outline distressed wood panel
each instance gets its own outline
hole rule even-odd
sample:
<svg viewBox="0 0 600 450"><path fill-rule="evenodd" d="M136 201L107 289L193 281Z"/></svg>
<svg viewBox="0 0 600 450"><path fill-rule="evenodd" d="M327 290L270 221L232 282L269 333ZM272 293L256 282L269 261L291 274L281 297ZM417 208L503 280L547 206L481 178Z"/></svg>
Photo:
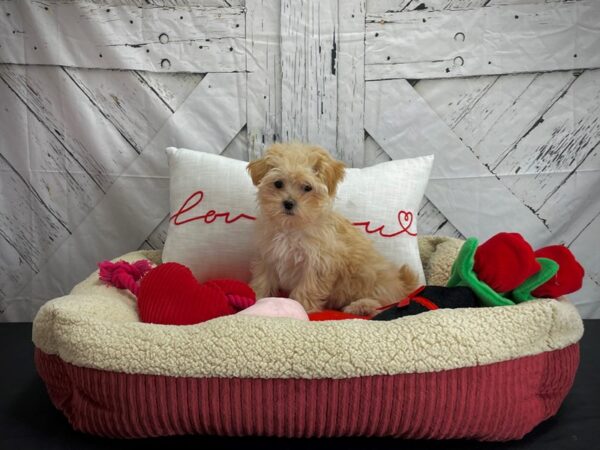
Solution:
<svg viewBox="0 0 600 450"><path fill-rule="evenodd" d="M481 76L455 79L419 80L414 86L415 90L444 121L450 128L456 131L456 126L464 120L466 114L476 106L498 80L499 76ZM461 133L456 133L461 137Z"/></svg>
<svg viewBox="0 0 600 450"><path fill-rule="evenodd" d="M140 155L110 187L103 198L45 263L31 281L21 290L30 290L33 297L45 297L54 293L55 287L48 284L48 280L61 279L63 283L72 285L91 271L96 262L138 247L146 236L150 234L168 213L168 174L164 149L170 145L193 148L203 151L218 152L225 148L245 123L245 74L209 74L169 119ZM74 267L69 266L69 255L76 251L81 261L88 262ZM106 234L104 227L119 223L119 234ZM94 236L98 239L90 242L89 236Z"/></svg>
<svg viewBox="0 0 600 450"><path fill-rule="evenodd" d="M149 140L153 137L172 114L172 110L152 91L147 83L142 82L134 71L104 71L70 68L63 68L66 74L103 116L138 154L142 152Z"/></svg>
<svg viewBox="0 0 600 450"><path fill-rule="evenodd" d="M135 158L136 150L101 113L94 104L77 86L65 71L50 67L30 67L11 65L0 65L0 78L57 139L75 163L69 170L73 172L82 171L89 176L101 191L105 191L122 168ZM99 141L87 130L103 128L103 140Z"/></svg>
<svg viewBox="0 0 600 450"><path fill-rule="evenodd" d="M497 174L515 174L531 176L512 177L504 181L527 205L536 210L551 198L557 187L564 183L565 179L589 157L593 155L600 141L600 70L585 72L574 81L569 89L557 99L532 128L510 150L496 167ZM595 169L600 171L600 159L595 159Z"/></svg>
<svg viewBox="0 0 600 450"><path fill-rule="evenodd" d="M375 13L405 12L410 11L426 11L450 9L465 9L485 6L491 0L431 0L427 1L419 0L367 0L367 9L370 14Z"/></svg>
<svg viewBox="0 0 600 450"><path fill-rule="evenodd" d="M249 139L249 159L256 159L260 157L265 147L281 138L281 79L282 75L280 43L280 22L281 4L280 0L246 0L246 37L248 42L247 65L247 127Z"/></svg>
<svg viewBox="0 0 600 450"><path fill-rule="evenodd" d="M5 1L0 4L0 63L57 65L90 68L131 69L166 72L220 72L243 71L245 67L245 32L243 7L207 7L201 6L142 7L126 4L109 7L96 3L54 1L38 2L31 0Z"/></svg>
<svg viewBox="0 0 600 450"><path fill-rule="evenodd" d="M1 208L3 236L4 242L10 242L11 252L1 254L0 264L4 266L0 272L0 285L4 286L3 290L8 291L21 284L17 282L32 275L22 267L26 262L31 270L37 270L47 255L68 236L79 221L101 197L102 191L84 171L72 169L78 165L71 154L65 150L64 145L26 105L7 84L0 82L0 133L0 156L4 161L4 168L8 171L0 176L0 196L14 201L14 207L9 206L12 202ZM23 216L22 208L29 208L33 210L29 217ZM13 195L14 191L20 194L19 200ZM52 226L59 222L60 227Z"/></svg>
<svg viewBox="0 0 600 450"><path fill-rule="evenodd" d="M552 72L554 73L526 74L500 77L464 118L455 128L464 140L468 139L476 155L487 165L496 170L498 164L509 150L524 137L526 133L536 125L540 118L572 85L578 75L571 72Z"/></svg>
<svg viewBox="0 0 600 450"><path fill-rule="evenodd" d="M600 303L598 294L600 287L600 253L598 243L598 236L600 236L600 213L584 228L573 242L569 246L571 250L584 265L586 272L582 289L574 297L576 306L583 317L591 317L596 318L600 317Z"/></svg>
<svg viewBox="0 0 600 450"><path fill-rule="evenodd" d="M455 237L464 239L465 237L449 220L431 201L424 197L418 213L418 231L421 236L426 235L435 235Z"/></svg>
<svg viewBox="0 0 600 450"><path fill-rule="evenodd" d="M598 236L600 236L600 213L598 213L581 231L575 239L569 245L571 249L576 255L589 263L586 267L586 275L596 284L595 288L600 287L600 253L597 246L588 244L598 242ZM597 309L600 309L600 304L596 304Z"/></svg>
<svg viewBox="0 0 600 450"><path fill-rule="evenodd" d="M363 167L365 162L364 131L364 108L365 86L364 70L365 54L364 36L366 5L366 0L348 0L343 2L338 14L339 32L339 39L337 53L337 78L338 82L337 105L337 153L340 159L344 161L349 167Z"/></svg>
<svg viewBox="0 0 600 450"><path fill-rule="evenodd" d="M26 107L6 84L0 82L0 102L3 106L0 110L0 154L4 160L6 169L15 182L19 181L27 185L27 189L18 189L26 197L32 196L30 201L39 201L38 209L47 209L49 214L61 223L64 228L63 236L70 232L72 225L66 202L68 197L76 210L87 210L88 206L94 199L98 187L88 178L77 180L76 174L68 171L73 162L69 154L65 152L61 144ZM13 218L11 227L5 229L5 233L15 233L19 227L17 219ZM60 239L59 235L49 233L38 238L53 242ZM2 177L2 186L6 186L6 192L10 192L11 184L7 178ZM4 217L11 217L11 208L7 207L3 210ZM56 180L57 174L65 178ZM30 243L23 243L25 249ZM29 221L23 226L30 227ZM28 259L27 255L23 254L23 259ZM45 243L39 247L48 247ZM32 191L26 194L27 190Z"/></svg>
<svg viewBox="0 0 600 450"><path fill-rule="evenodd" d="M69 229L55 209L42 198L25 177L21 176L5 157L0 153L0 172L2 176L3 189L0 198L0 237L6 241L16 252L25 264L34 271L38 269L48 243L60 239L69 233ZM48 237L42 243L47 245L40 245L39 236ZM2 278L13 275L3 273Z"/></svg>
<svg viewBox="0 0 600 450"><path fill-rule="evenodd" d="M282 118L282 139L287 140L298 140L319 144L336 154L337 88L336 76L337 66L336 54L339 43L338 16L337 0L327 0L318 2L307 0L283 0L281 12Z"/></svg>
<svg viewBox="0 0 600 450"><path fill-rule="evenodd" d="M572 0L367 0L367 9L369 13L387 13L392 12L425 11L456 10L472 9L480 7L489 6L525 4L533 4L538 3L542 4L557 3Z"/></svg>
<svg viewBox="0 0 600 450"><path fill-rule="evenodd" d="M164 216L163 220L159 222L157 226L151 231L146 239L142 243L138 248L139 250L148 249L161 249L163 248L167 238L168 227L169 223L170 213L169 213Z"/></svg>
<svg viewBox="0 0 600 450"><path fill-rule="evenodd" d="M165 105L173 112L176 110L204 78L205 74L187 73L182 73L170 74L153 72L135 71L136 76L139 78L140 82L146 84Z"/></svg>
<svg viewBox="0 0 600 450"><path fill-rule="evenodd" d="M495 173L502 181L511 186L518 168L517 163L509 170L498 170L498 165L518 144L533 129L545 120L541 117L547 114L554 104L562 98L573 85L579 74L570 72L553 72L555 73L509 75L498 77L482 77L475 79L423 80L415 86L416 90L482 163ZM551 230L556 231L562 228L565 222L565 215L555 211L572 210L575 199L570 189L562 199L553 199L546 212L534 207L535 212ZM562 178L556 176L554 188L561 186ZM530 185L531 190L539 190L538 186ZM578 217L575 213L570 217ZM526 151L532 152L532 147ZM586 196L578 195L581 199Z"/></svg>
<svg viewBox="0 0 600 450"><path fill-rule="evenodd" d="M23 305L24 310L30 307L30 298L17 298L13 296L15 286L20 286L38 270L49 252L70 234L70 226L66 206L67 197L83 189L81 185L76 186L71 182L73 176L65 177L53 168L44 165L42 170L31 171L23 170L23 160L28 161L30 152L40 147L45 149L49 154L55 152L60 145L28 112L24 104L19 101L4 83L0 83L0 128L0 321L4 319L2 310L6 310L9 303ZM60 167L64 163L64 159L49 159L50 163ZM30 127L14 126L15 123L20 124L30 123Z"/></svg>
<svg viewBox="0 0 600 450"><path fill-rule="evenodd" d="M463 79L429 80L420 81L414 88L423 98L486 166L494 170L512 149L537 123L542 115L546 113L566 92L573 84L580 73L567 71L535 74L521 74Z"/></svg>
<svg viewBox="0 0 600 450"><path fill-rule="evenodd" d="M448 10L377 13L367 15L366 36L366 79L371 80L397 78L439 78L557 70L593 68L600 66L600 1L586 0L578 2L558 3L551 8L543 4L509 5L493 6L457 11ZM397 37L406 36L406 40Z"/></svg>
<svg viewBox="0 0 600 450"><path fill-rule="evenodd" d="M132 5L138 7L171 8L197 6L212 7L221 7L244 6L244 0L85 0L86 2L101 6L123 6ZM72 3L81 2L81 0L49 0L50 2Z"/></svg>
<svg viewBox="0 0 600 450"><path fill-rule="evenodd" d="M383 149L370 135L366 134L365 141L364 140L365 154L364 158L365 160L365 166L371 166L379 163L386 162L391 160L391 157Z"/></svg>
<svg viewBox="0 0 600 450"><path fill-rule="evenodd" d="M574 126L563 127L556 122L573 121L573 113L582 118L589 117L589 123L594 123L597 114L588 108L594 109L598 94L593 93L598 71L588 72L584 79L576 83L580 73L564 72L510 75L502 77L484 77L479 79L422 81L416 85L416 89L436 112L485 165L495 172L500 179L512 188L514 183L522 184L523 199L550 228L568 243L595 215L600 208L596 203L598 184L598 143L593 140L584 146L585 140L574 133ZM540 168L529 169L534 172L524 177L518 176L524 163L542 157L541 148L551 142L563 141L577 144L561 151L565 158L555 155L546 165L542 173ZM561 161L569 157L582 162L568 170L561 166ZM591 138L599 132L593 128L586 131ZM541 125L542 130L530 138L529 134ZM578 93L580 86L587 86L588 90ZM562 128L562 132L559 136L555 130ZM573 104L580 106L573 112ZM519 147L519 152L508 158ZM542 198L532 202L540 194Z"/></svg>
<svg viewBox="0 0 600 450"><path fill-rule="evenodd" d="M461 233L468 235L477 235L483 240L501 230L512 229L518 231L526 231L533 236L532 244L548 237L550 232L538 218L494 176L476 158L405 80L388 80L367 83L366 130L392 158L435 154L436 158L427 193L428 198L433 202ZM519 217L519 224L513 221L514 216ZM472 217L479 217L475 222Z"/></svg>
<svg viewBox="0 0 600 450"><path fill-rule="evenodd" d="M68 168L75 167L75 162L70 154L65 151L62 144L27 107L5 83L0 82L0 119L0 153L10 166L35 192L35 197L40 199L51 210L53 215L68 228L71 226L65 203L68 195L75 209L85 209L93 200L96 192L100 192L96 184L88 177L77 180L74 173L69 172ZM57 173L66 174L62 184L66 184L69 190L66 194L54 180ZM15 226L6 232L12 232L19 227ZM56 240L57 236L47 235L52 240ZM10 215L10 208L6 208L5 212ZM6 180L7 186L11 185Z"/></svg>
<svg viewBox="0 0 600 450"><path fill-rule="evenodd" d="M248 137L247 128L245 125L221 152L221 155L226 157L243 161L248 161L248 143L249 145Z"/></svg>
<svg viewBox="0 0 600 450"><path fill-rule="evenodd" d="M556 231L565 243L570 244L576 239L580 239L581 230L586 229L597 216L600 211L600 171L599 167L600 155L600 147L597 143L595 147L583 160L581 164L564 178L561 173L562 183L555 186L553 192L537 211L538 215L545 220L549 227ZM600 253L598 240L590 239L588 243L596 243L596 251Z"/></svg>

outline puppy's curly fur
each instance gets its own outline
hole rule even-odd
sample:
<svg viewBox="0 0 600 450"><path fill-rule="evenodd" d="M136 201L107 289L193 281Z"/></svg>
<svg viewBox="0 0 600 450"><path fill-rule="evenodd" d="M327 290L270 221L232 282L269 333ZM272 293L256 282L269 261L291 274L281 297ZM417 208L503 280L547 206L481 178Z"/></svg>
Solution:
<svg viewBox="0 0 600 450"><path fill-rule="evenodd" d="M325 309L341 309L351 314L372 315L378 307L398 301L418 285L418 276L407 266L397 267L376 251L371 241L344 217L332 210L337 186L344 176L344 164L332 158L329 153L320 147L295 143L272 145L262 158L252 162L247 166L253 182L258 188L259 215L257 219L258 241L258 254L252 265L252 287L259 298L276 295L285 290L309 312Z"/></svg>

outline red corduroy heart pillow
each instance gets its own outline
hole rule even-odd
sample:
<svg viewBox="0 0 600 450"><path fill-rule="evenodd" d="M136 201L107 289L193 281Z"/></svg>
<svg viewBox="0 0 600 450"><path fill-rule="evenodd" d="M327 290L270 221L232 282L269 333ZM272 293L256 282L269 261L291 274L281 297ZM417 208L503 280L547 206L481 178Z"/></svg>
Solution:
<svg viewBox="0 0 600 450"><path fill-rule="evenodd" d="M177 263L164 263L153 269L142 278L137 301L140 320L147 323L181 325L190 325L206 321L218 317L233 314L247 306L236 307L235 299L252 299L252 304L255 298L255 294L247 284L233 280L215 280L200 284L187 267Z"/></svg>

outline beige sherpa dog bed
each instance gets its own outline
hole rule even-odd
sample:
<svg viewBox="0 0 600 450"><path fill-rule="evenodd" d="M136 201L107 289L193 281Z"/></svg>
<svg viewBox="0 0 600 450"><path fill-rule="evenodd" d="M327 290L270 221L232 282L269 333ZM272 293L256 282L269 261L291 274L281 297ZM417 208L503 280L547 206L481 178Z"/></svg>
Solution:
<svg viewBox="0 0 600 450"><path fill-rule="evenodd" d="M137 437L193 433L230 435L320 436L387 435L411 438L472 438L484 440L518 439L557 410L571 386L579 360L578 343L584 329L576 309L565 300L538 300L507 307L437 310L388 322L358 320L315 322L233 315L190 326L169 326L139 323L134 300L128 293L99 283L96 273L75 287L70 295L46 303L37 314L33 328L37 367L55 405L63 411L75 429L111 437ZM451 238L420 237L420 250L429 284L444 284L462 242ZM140 251L120 258L131 261L146 257L160 264L160 253Z"/></svg>

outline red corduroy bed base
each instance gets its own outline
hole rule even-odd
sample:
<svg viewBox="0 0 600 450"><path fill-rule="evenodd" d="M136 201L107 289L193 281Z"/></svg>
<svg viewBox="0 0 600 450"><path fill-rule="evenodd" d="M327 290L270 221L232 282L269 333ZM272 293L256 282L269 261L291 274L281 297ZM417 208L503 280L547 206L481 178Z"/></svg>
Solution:
<svg viewBox="0 0 600 450"><path fill-rule="evenodd" d="M37 368L56 407L63 411L75 429L100 436L133 438L170 435L199 434L236 436L253 435L299 437L366 436L392 436L415 439L436 439L467 438L491 441L519 439L539 423L555 414L572 385L579 360L579 346L575 344L563 349L494 364L432 373L388 375L342 379L279 379L189 378L119 373L79 367L36 349L35 358Z"/></svg>

